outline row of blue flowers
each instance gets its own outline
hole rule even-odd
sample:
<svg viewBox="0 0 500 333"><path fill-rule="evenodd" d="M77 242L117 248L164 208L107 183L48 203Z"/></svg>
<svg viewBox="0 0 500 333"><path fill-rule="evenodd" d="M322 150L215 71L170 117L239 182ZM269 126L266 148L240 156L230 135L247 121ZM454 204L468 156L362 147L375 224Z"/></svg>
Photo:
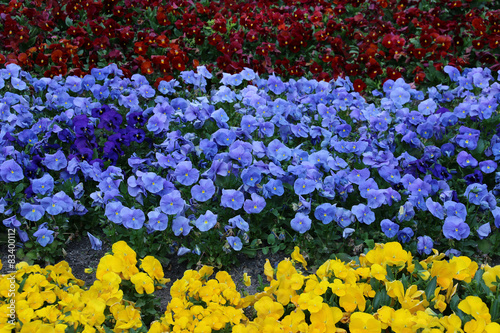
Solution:
<svg viewBox="0 0 500 333"><path fill-rule="evenodd" d="M280 236L328 231L346 238L367 232L416 243L419 251L427 253L436 246L448 249L461 246L448 240L485 239L500 226L500 210L498 203L500 180L497 163L500 158L500 118L498 110L500 86L488 69L467 69L462 73L452 67L445 67L451 81L421 92L401 80L384 82L383 91L375 91L366 99L355 92L349 78L328 82L303 79L285 82L273 75L266 79L259 78L250 68L234 75L224 74L219 83L204 67L182 73L179 80L161 81L156 90L142 75L136 74L128 80L114 64L93 71L84 77L35 78L12 63L0 70L0 176L4 183L0 190L0 209L5 227L16 228L23 242L35 239L43 247L52 242L58 230L70 228L74 217L89 219L94 228L105 228L111 224L134 230L145 229L148 234L160 233L176 241L178 253L199 252L204 233L213 233L222 242L221 247L238 251L262 230L281 230ZM98 248L100 240L90 234L93 243ZM270 222L269 215L282 217Z"/></svg>

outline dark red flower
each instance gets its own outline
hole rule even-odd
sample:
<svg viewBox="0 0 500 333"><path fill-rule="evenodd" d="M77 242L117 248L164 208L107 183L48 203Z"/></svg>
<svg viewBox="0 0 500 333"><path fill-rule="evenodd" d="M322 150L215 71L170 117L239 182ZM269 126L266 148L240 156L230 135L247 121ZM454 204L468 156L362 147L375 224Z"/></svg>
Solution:
<svg viewBox="0 0 500 333"><path fill-rule="evenodd" d="M183 57L177 56L171 60L172 66L175 69L179 71L183 71L186 69L185 64L182 58Z"/></svg>
<svg viewBox="0 0 500 333"><path fill-rule="evenodd" d="M321 72L322 72L323 69L322 66L317 63L318 62L314 62L309 66L309 70L314 74L317 74Z"/></svg>
<svg viewBox="0 0 500 333"><path fill-rule="evenodd" d="M367 86L365 82L364 82L360 79L356 79L353 83L354 90L357 92L360 92L364 90Z"/></svg>

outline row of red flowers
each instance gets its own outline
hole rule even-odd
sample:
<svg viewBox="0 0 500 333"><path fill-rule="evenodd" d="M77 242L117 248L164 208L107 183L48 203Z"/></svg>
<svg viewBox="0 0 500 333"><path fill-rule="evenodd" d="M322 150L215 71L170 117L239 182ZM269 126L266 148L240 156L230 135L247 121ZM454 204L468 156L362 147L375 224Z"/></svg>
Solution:
<svg viewBox="0 0 500 333"><path fill-rule="evenodd" d="M500 10L490 10L486 2L478 0L442 0L435 4L409 0L373 0L367 1L337 0L333 2L310 0L255 1L251 2L223 1L104 0L100 1L90 0L13 0L7 5L0 5L0 62L13 62L29 70L48 76L73 74L81 76L94 67L103 67L109 62L117 63L126 74L141 73L165 78L201 64L220 71L235 73L247 66L260 73L276 73L283 77L310 75L316 78L328 80L333 77L348 76L354 80L356 90L363 90L368 82L381 78L396 79L403 76L407 82L420 83L426 81L435 84L443 67L448 64L455 66L484 66L500 70Z"/></svg>

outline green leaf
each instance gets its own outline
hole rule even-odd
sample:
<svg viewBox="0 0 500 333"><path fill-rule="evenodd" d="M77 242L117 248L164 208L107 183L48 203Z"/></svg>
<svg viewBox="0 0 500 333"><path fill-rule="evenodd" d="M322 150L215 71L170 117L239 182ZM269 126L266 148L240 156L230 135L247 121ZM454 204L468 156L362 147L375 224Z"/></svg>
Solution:
<svg viewBox="0 0 500 333"><path fill-rule="evenodd" d="M373 249L375 246L375 241L372 239L365 239L364 243L365 241L365 244L370 248L368 249Z"/></svg>
<svg viewBox="0 0 500 333"><path fill-rule="evenodd" d="M500 298L497 298L493 303L491 307L490 308L491 320L494 322L498 321L500 318Z"/></svg>
<svg viewBox="0 0 500 333"><path fill-rule="evenodd" d="M436 288L437 282L437 276L436 276L432 278L425 290L425 294L428 301L429 301L434 298L434 293Z"/></svg>
<svg viewBox="0 0 500 333"><path fill-rule="evenodd" d="M267 240L268 244L272 245L275 244L276 239L274 235L274 233L273 235L272 233L268 235Z"/></svg>
<svg viewBox="0 0 500 333"><path fill-rule="evenodd" d="M395 279L393 272L390 266L388 265L386 265L387 277L388 281L394 281Z"/></svg>
<svg viewBox="0 0 500 333"><path fill-rule="evenodd" d="M16 194L17 193L21 193L25 187L25 184L23 183L21 183L17 185L15 189Z"/></svg>
<svg viewBox="0 0 500 333"><path fill-rule="evenodd" d="M269 248L268 247L264 247L262 250L262 252L265 256L266 255L269 253Z"/></svg>
<svg viewBox="0 0 500 333"><path fill-rule="evenodd" d="M72 20L68 15L65 20L66 26L70 27L71 26L73 25L73 21Z"/></svg>

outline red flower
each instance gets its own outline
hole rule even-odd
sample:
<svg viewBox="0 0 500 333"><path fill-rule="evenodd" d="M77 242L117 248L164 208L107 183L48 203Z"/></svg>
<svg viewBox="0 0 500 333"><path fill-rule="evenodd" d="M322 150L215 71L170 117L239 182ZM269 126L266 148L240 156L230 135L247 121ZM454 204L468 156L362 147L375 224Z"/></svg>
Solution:
<svg viewBox="0 0 500 333"><path fill-rule="evenodd" d="M360 92L364 90L367 86L365 82L364 82L360 79L356 79L353 83L354 90L357 92Z"/></svg>
<svg viewBox="0 0 500 333"><path fill-rule="evenodd" d="M314 62L309 66L309 70L314 74L317 74L321 72L322 72L323 69L322 66L317 63L318 62Z"/></svg>
<svg viewBox="0 0 500 333"><path fill-rule="evenodd" d="M183 62L182 57L178 56L177 56L173 58L171 62L172 62L172 67L177 70L179 71L183 71L186 69L184 61Z"/></svg>
<svg viewBox="0 0 500 333"><path fill-rule="evenodd" d="M146 54L148 50L148 46L145 43L141 42L135 42L134 45L134 50L135 54L140 55L144 55Z"/></svg>
<svg viewBox="0 0 500 333"><path fill-rule="evenodd" d="M426 48L430 46L433 40L431 36L427 35L422 35L419 40L420 41L420 45L424 48Z"/></svg>
<svg viewBox="0 0 500 333"><path fill-rule="evenodd" d="M164 48L168 47L169 43L169 38L162 34L162 35L157 36L155 40L158 46L162 48Z"/></svg>
<svg viewBox="0 0 500 333"><path fill-rule="evenodd" d="M473 48L476 49L480 50L481 49L484 47L486 43L482 40L473 40L472 43Z"/></svg>
<svg viewBox="0 0 500 333"><path fill-rule="evenodd" d="M222 37L218 34L217 33L213 33L208 39L208 41L210 45L215 46L222 41Z"/></svg>
<svg viewBox="0 0 500 333"><path fill-rule="evenodd" d="M259 34L258 33L256 30L251 30L247 33L246 38L249 42L253 42L258 41Z"/></svg>
<svg viewBox="0 0 500 333"><path fill-rule="evenodd" d="M266 48L262 46L258 46L256 49L256 54L258 54L262 56L268 56L268 52L267 48Z"/></svg>

